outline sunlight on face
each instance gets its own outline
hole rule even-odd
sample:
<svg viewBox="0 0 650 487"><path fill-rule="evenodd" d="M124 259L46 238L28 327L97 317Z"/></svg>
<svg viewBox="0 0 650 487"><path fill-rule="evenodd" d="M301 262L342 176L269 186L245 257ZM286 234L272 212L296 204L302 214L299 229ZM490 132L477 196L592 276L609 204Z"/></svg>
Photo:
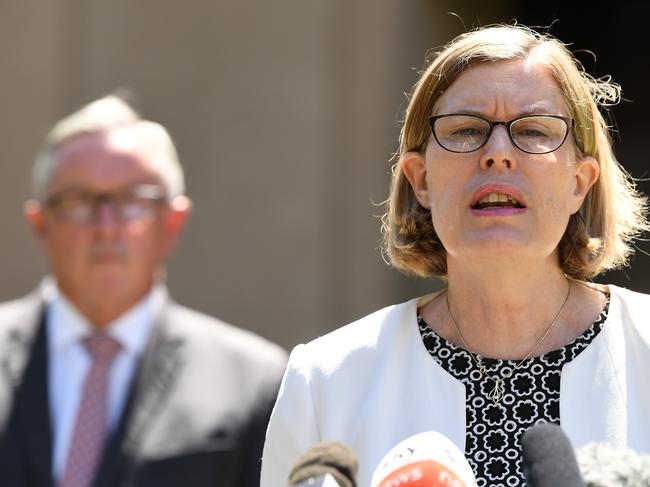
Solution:
<svg viewBox="0 0 650 487"><path fill-rule="evenodd" d="M81 225L60 219L53 209L44 209L41 240L50 260L52 270L61 288L75 303L100 303L112 300L129 305L141 299L150 289L157 270L163 263L172 245L175 235L169 232L166 221L169 210L167 201L162 201L156 206L154 217L144 221L122 221L114 205L105 202L97 206L93 222ZM57 153L58 161L48 192L50 196L76 190L89 195L108 195L117 198L132 186L145 184L155 186L161 186L160 178L147 156L147 150L132 131L122 130L114 133L82 135L64 143Z"/></svg>
<svg viewBox="0 0 650 487"><path fill-rule="evenodd" d="M430 208L435 229L447 251L449 259L516 259L525 258L557 260L557 247L571 214L578 210L584 196L577 173L581 170L571 132L559 149L547 154L529 154L515 148L504 125L497 125L483 147L468 153L456 153L445 150L430 136L425 155L426 179L428 190L426 203ZM541 62L528 59L476 65L459 76L439 99L434 108L434 115L455 114L473 114L492 121L507 121L527 114L569 115L564 95L552 75Z"/></svg>

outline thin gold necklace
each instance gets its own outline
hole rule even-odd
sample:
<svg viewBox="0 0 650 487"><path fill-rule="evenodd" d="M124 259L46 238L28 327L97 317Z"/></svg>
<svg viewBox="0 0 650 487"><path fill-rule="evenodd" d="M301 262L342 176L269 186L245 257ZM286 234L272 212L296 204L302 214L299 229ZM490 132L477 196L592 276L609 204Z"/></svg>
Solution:
<svg viewBox="0 0 650 487"><path fill-rule="evenodd" d="M539 347L549 334L557 322L568 301L572 284L568 281L568 290L562 305L542 337L528 353L510 372L502 377L490 375L482 361L482 357L471 351L450 308L448 290L445 294L447 309L453 324L466 349L476 364L479 371L484 378L494 382L494 386L488 394L488 399L492 400L495 404L499 403L503 398L505 393L505 381L511 378L517 370L523 366L523 365Z"/></svg>

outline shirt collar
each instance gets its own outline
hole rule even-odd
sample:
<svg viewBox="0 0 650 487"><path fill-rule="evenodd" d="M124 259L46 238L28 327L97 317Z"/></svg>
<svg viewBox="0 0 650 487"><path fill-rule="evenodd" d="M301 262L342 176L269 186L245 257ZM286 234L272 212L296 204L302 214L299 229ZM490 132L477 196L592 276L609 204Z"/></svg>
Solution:
<svg viewBox="0 0 650 487"><path fill-rule="evenodd" d="M125 351L136 356L140 355L146 346L155 321L164 304L166 293L163 285L156 285L142 300L115 320L107 325L106 332L120 343ZM43 295L47 304L47 317L50 352L59 353L79 342L95 330L89 322L59 289L55 282L50 282L45 286Z"/></svg>

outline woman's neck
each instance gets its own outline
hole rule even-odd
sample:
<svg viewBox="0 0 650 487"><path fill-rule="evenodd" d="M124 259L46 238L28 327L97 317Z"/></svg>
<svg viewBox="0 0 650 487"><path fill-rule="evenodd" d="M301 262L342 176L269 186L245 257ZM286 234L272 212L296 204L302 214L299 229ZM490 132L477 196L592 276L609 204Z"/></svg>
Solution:
<svg viewBox="0 0 650 487"><path fill-rule="evenodd" d="M597 293L567 278L559 266L547 263L536 268L519 269L511 265L502 265L486 272L485 264L479 267L460 265L450 259L448 266L448 294L425 305L420 311L427 322L439 335L463 348L486 357L508 359L523 359L537 346L531 356L535 356L563 346L571 341L586 329L592 316L597 316L602 301L595 302ZM585 306L580 303L586 298Z"/></svg>

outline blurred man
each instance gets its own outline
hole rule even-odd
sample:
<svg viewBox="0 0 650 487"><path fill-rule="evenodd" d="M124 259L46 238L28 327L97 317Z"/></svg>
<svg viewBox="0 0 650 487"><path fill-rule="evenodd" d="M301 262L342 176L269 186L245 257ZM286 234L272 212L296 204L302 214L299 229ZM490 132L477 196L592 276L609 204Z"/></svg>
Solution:
<svg viewBox="0 0 650 487"><path fill-rule="evenodd" d="M126 103L113 95L94 102L59 122L50 132L34 166L34 198L25 205L26 216L50 263L52 273L32 295L0 306L0 484L5 487L257 486L266 424L286 361L285 351L256 336L174 303L167 295L162 276L164 263L175 245L192 205L184 193L183 173L172 143L163 126L140 119Z"/></svg>

